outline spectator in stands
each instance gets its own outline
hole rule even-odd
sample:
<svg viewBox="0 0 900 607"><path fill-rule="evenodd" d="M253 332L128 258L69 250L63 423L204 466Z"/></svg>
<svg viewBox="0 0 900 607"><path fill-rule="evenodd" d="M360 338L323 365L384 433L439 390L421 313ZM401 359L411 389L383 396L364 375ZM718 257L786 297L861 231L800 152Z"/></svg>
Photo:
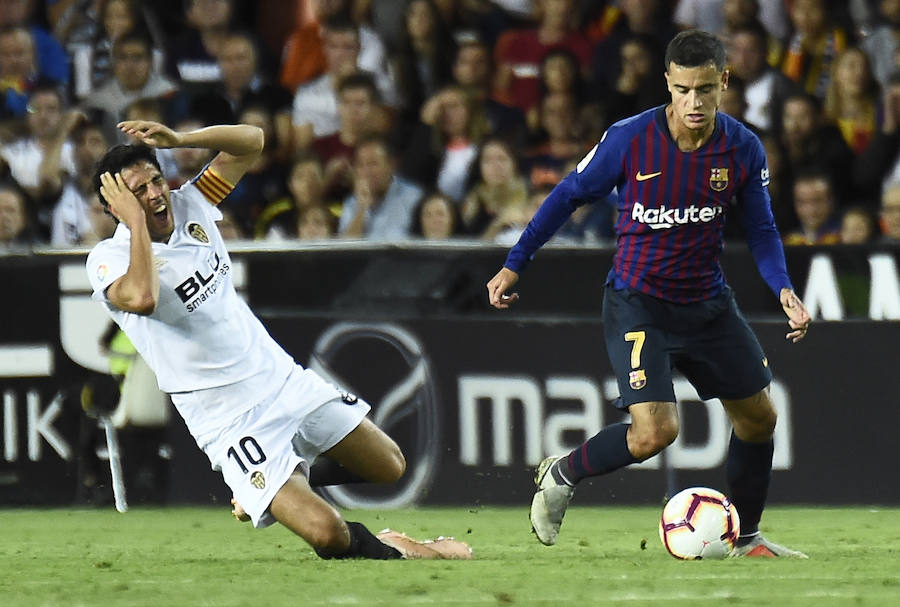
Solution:
<svg viewBox="0 0 900 607"><path fill-rule="evenodd" d="M601 137L607 126L602 109L594 96L591 95L578 63L578 59L566 49L556 49L548 53L541 62L540 80L541 100L549 94L560 93L571 95L576 104L575 129L587 141L596 142ZM526 117L529 128L533 131L540 129L540 104L530 110Z"/></svg>
<svg viewBox="0 0 900 607"><path fill-rule="evenodd" d="M860 44L867 54L871 63L876 78L883 87L887 87L893 72L900 67L897 62L897 54L900 49L900 3L896 0L880 0L879 5L880 18L870 33L863 38Z"/></svg>
<svg viewBox="0 0 900 607"><path fill-rule="evenodd" d="M424 240L439 241L448 240L458 235L460 226L459 211L456 203L443 194L436 192L424 197L414 212L414 219L411 234Z"/></svg>
<svg viewBox="0 0 900 607"><path fill-rule="evenodd" d="M826 92L824 107L826 118L838 126L845 141L853 153L861 154L869 144L878 127L880 108L880 92L878 83L873 74L866 54L859 47L850 47L840 54L835 60L833 76Z"/></svg>
<svg viewBox="0 0 900 607"><path fill-rule="evenodd" d="M766 61L772 68L778 68L782 63L784 52L782 41L786 39L789 33L789 22L785 3L754 0L722 0L722 13L724 21L723 41L728 41L734 36L735 32L747 26L761 25L765 34Z"/></svg>
<svg viewBox="0 0 900 607"><path fill-rule="evenodd" d="M593 37L597 42L593 56L593 78L599 90L606 90L613 87L618 69L618 62L609 58L620 58L622 45L636 34L651 37L654 41L654 48L664 49L669 41L677 32L671 20L667 3L663 0L622 0L608 3L599 16ZM662 55L660 50L656 55Z"/></svg>
<svg viewBox="0 0 900 607"><path fill-rule="evenodd" d="M436 186L439 191L458 202L463 198L471 169L482 141L488 135L489 125L476 100L469 97L464 89L456 84L444 88L426 102L421 110L421 121L405 152L401 173L425 188Z"/></svg>
<svg viewBox="0 0 900 607"><path fill-rule="evenodd" d="M668 92L659 74L665 72L662 51L656 45L655 37L644 34L630 34L623 39L618 49L618 69L612 75L611 87L604 91L607 119L610 124L644 110L668 102Z"/></svg>
<svg viewBox="0 0 900 607"><path fill-rule="evenodd" d="M900 244L900 181L886 188L882 197L880 213L880 219L882 230L882 235L880 242L895 244Z"/></svg>
<svg viewBox="0 0 900 607"><path fill-rule="evenodd" d="M840 240L841 244L869 244L874 238L876 233L875 226L875 220L871 212L868 207L860 205L848 207L844 212L841 219Z"/></svg>
<svg viewBox="0 0 900 607"><path fill-rule="evenodd" d="M526 199L525 204L506 208L487 229L482 235L482 239L489 242L510 246L516 243L519 237L547 196L552 188L541 187L534 190ZM558 234L554 236L554 242L561 242Z"/></svg>
<svg viewBox="0 0 900 607"><path fill-rule="evenodd" d="M587 73L591 59L591 43L582 33L572 28L572 19L574 8L574 0L537 0L538 26L534 28L509 30L500 36L494 49L496 71L494 87L494 96L498 101L519 108L524 114L540 102L540 64L547 53L558 48L567 49L578 58L580 68Z"/></svg>
<svg viewBox="0 0 900 607"><path fill-rule="evenodd" d="M302 3L295 29L288 38L283 48L280 83L292 93L301 85L309 82L328 70L328 53L325 47L325 30L331 21L348 21L356 26L359 47L357 66L359 70L371 73L375 78L382 95L392 91L393 85L389 71L388 56L385 45L377 33L369 25L354 20L357 16L350 6L350 0L307 0L304 7ZM401 1L389 0L399 14L403 9ZM385 97L385 102L394 103L395 97ZM401 16L398 20L398 28L403 21Z"/></svg>
<svg viewBox="0 0 900 607"><path fill-rule="evenodd" d="M838 244L841 240L839 215L835 212L837 205L830 177L822 171L810 170L797 175L794 181L793 192L795 210L800 224L799 229L784 235L784 245L825 245Z"/></svg>
<svg viewBox="0 0 900 607"><path fill-rule="evenodd" d="M302 241L318 241L331 239L336 235L337 219L331 211L326 207L322 205L310 206L298 211L296 229L298 239Z"/></svg>
<svg viewBox="0 0 900 607"><path fill-rule="evenodd" d="M296 156L288 172L286 185L288 194L269 204L264 208L257 219L253 233L255 238L281 240L292 237L295 233L299 215L307 208L322 206L328 208L330 213L335 216L324 196L325 189L322 162L313 152L305 152Z"/></svg>
<svg viewBox="0 0 900 607"><path fill-rule="evenodd" d="M317 78L298 87L293 101L292 120L294 128L295 145L296 149L304 149L316 138L331 135L338 131L340 125L337 107L337 88L342 78L358 72L357 61L359 50L359 34L355 25L349 20L336 18L323 25L323 44L326 60L326 72Z"/></svg>
<svg viewBox="0 0 900 607"><path fill-rule="evenodd" d="M37 71L42 78L53 82L66 84L69 80L69 59L59 42L43 27L37 24L33 18L34 8L34 0L5 0L0 11L0 30L19 26L27 28L31 34L37 60Z"/></svg>
<svg viewBox="0 0 900 607"><path fill-rule="evenodd" d="M545 97L541 104L541 113L540 130L535 135L535 142L528 150L524 162L531 188L557 184L564 177L564 169L573 158L583 156L596 141L587 143L578 137L575 120L576 106L572 96L564 93L555 93Z"/></svg>
<svg viewBox="0 0 900 607"><path fill-rule="evenodd" d="M14 250L28 247L38 242L30 217L27 196L16 184L8 182L0 182L0 251Z"/></svg>
<svg viewBox="0 0 900 607"><path fill-rule="evenodd" d="M761 139L766 155L770 178L768 187L773 215L780 232L784 233L794 230L799 226L794 209L793 200L791 167L782 139L773 133L763 133ZM729 222L733 225L741 222Z"/></svg>
<svg viewBox="0 0 900 607"><path fill-rule="evenodd" d="M749 123L764 131L768 131L781 123L781 110L784 100L798 88L787 76L772 67L766 60L768 34L760 23L756 22L741 26L732 31L726 44L730 69L733 76L737 76L744 80L746 85L745 98L747 105L746 118Z"/></svg>
<svg viewBox="0 0 900 607"><path fill-rule="evenodd" d="M460 43L452 68L454 81L465 89L469 96L480 105L480 109L488 119L490 133L502 133L519 147L524 146L527 136L527 131L524 115L518 108L498 102L490 97L493 75L493 69L490 50L485 43L477 39L471 39Z"/></svg>
<svg viewBox="0 0 900 607"><path fill-rule="evenodd" d="M856 159L854 170L854 178L855 188L861 196L868 200L876 201L880 199L882 191L893 183L900 183L900 68L892 76L883 94L882 126L875 133L868 147Z"/></svg>
<svg viewBox="0 0 900 607"><path fill-rule="evenodd" d="M25 116L29 94L39 77L33 39L29 30L21 25L0 30L0 97L0 120L4 121Z"/></svg>
<svg viewBox="0 0 900 607"><path fill-rule="evenodd" d="M404 17L405 27L402 46L392 57L391 63L394 71L400 105L408 115L417 116L423 103L452 80L452 64L455 51L455 43L433 0L407 0Z"/></svg>
<svg viewBox="0 0 900 607"><path fill-rule="evenodd" d="M138 99L147 98L161 98L172 95L176 89L176 84L152 68L152 42L146 30L133 30L120 36L114 44L112 58L112 78L89 95L83 102L83 107L105 112L107 116L107 134L111 140L119 132L114 126L124 118L124 111L130 103Z"/></svg>
<svg viewBox="0 0 900 607"><path fill-rule="evenodd" d="M782 111L782 139L787 153L785 158L790 172L795 173L810 166L819 167L833 176L836 190L840 199L848 199L852 197L852 171L847 169L853 166L853 156L838 129L823 119L821 102L815 97L805 92L789 96L785 101Z"/></svg>
<svg viewBox="0 0 900 607"><path fill-rule="evenodd" d="M246 108L237 118L238 124L248 124L260 128L265 134L265 144L263 150L249 167L241 180L219 206L231 211L243 234L253 234L257 220L263 209L271 203L284 197L287 193L285 188L286 168L277 158L277 144L274 132L273 117L265 105L254 105Z"/></svg>
<svg viewBox="0 0 900 607"><path fill-rule="evenodd" d="M150 23L146 17L146 7L141 7L136 0L106 0L99 3L99 14L93 17L98 21L91 26L91 35L79 41L69 41L66 47L72 59L73 77L73 90L75 97L81 99L113 77L112 68L112 56L114 43L122 36L135 29L147 31L152 41L152 66L155 71L161 71L164 59L161 45L150 29Z"/></svg>
<svg viewBox="0 0 900 607"><path fill-rule="evenodd" d="M696 28L716 34L726 43L738 28L752 22L759 22L770 34L769 39L773 44L770 64L774 66L780 65L781 53L779 41L788 35L788 22L785 3L778 1L740 0L679 0L673 15L673 20L680 29Z"/></svg>
<svg viewBox="0 0 900 607"><path fill-rule="evenodd" d="M339 233L342 238L363 238L382 241L396 241L408 238L413 216L413 212L423 195L422 190L416 185L394 174L395 161L386 140L376 135L358 142L355 154L354 169L354 194L345 200L340 218Z"/></svg>
<svg viewBox="0 0 900 607"><path fill-rule="evenodd" d="M234 0L185 0L185 18L188 28L167 48L166 59L166 75L187 87L221 81L221 71L217 58L219 52L231 25L234 14Z"/></svg>
<svg viewBox="0 0 900 607"><path fill-rule="evenodd" d="M38 228L42 237L49 237L52 208L59 196L65 174L75 174L73 147L68 139L72 131L85 116L80 112L66 109L61 91L53 85L40 83L33 88L27 107L26 134L0 147L0 156L8 164L11 176L36 205Z"/></svg>
<svg viewBox="0 0 900 607"><path fill-rule="evenodd" d="M374 81L370 74L359 72L344 77L337 86L339 129L336 133L315 139L311 148L318 156L324 166L325 198L341 200L349 194L352 188L352 165L355 146L360 139L367 135L388 130L384 120L380 118L379 97Z"/></svg>
<svg viewBox="0 0 900 607"><path fill-rule="evenodd" d="M495 137L484 142L475 166L473 185L469 191L461 207L461 215L462 227L465 232L474 236L482 236L508 208L520 207L525 204L528 194L526 183L519 171L517 159L513 148L503 139Z"/></svg>
<svg viewBox="0 0 900 607"><path fill-rule="evenodd" d="M186 98L180 102L189 104L188 113L206 116L206 121L213 122L213 117L208 113L209 107L216 107L223 117L227 114L226 122L233 124L249 106L264 106L273 117L274 137L272 148L280 160L285 161L291 156L293 138L291 113L292 95L286 89L269 81L263 73L260 63L260 50L256 39L250 32L242 31L229 31L224 35L219 48L218 58L221 80L186 91Z"/></svg>
<svg viewBox="0 0 900 607"><path fill-rule="evenodd" d="M848 47L848 32L841 26L833 22L830 5L824 0L792 0L789 13L793 31L782 65L782 71L806 92L823 100L833 72L834 63L838 55Z"/></svg>
<svg viewBox="0 0 900 607"><path fill-rule="evenodd" d="M74 131L72 137L74 148L75 174L66 176L60 196L53 209L50 239L51 244L55 246L68 246L98 243L104 235L97 232L95 222L91 212L91 205L95 200L96 196L93 185L93 176L96 163L102 158L109 146L109 142L100 123L83 122ZM110 224L114 224L111 218L107 217Z"/></svg>

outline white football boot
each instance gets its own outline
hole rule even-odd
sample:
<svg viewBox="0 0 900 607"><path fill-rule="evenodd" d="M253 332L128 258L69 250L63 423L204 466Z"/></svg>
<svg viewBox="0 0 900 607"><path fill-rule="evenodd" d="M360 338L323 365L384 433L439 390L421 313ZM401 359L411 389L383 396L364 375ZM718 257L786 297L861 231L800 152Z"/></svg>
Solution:
<svg viewBox="0 0 900 607"><path fill-rule="evenodd" d="M566 456L552 456L546 458L540 463L535 476L535 483L538 488L533 498L530 511L530 518L533 531L542 544L550 546L556 543L562 521L569 503L574 493L574 487L564 484L558 484L550 471L551 465Z"/></svg>

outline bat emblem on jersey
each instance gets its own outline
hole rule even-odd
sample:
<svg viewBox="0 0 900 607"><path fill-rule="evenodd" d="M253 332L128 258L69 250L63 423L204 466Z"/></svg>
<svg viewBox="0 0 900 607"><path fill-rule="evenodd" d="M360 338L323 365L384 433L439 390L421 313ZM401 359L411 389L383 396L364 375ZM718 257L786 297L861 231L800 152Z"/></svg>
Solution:
<svg viewBox="0 0 900 607"><path fill-rule="evenodd" d="M728 174L729 170L728 168L711 168L709 181L711 189L718 192L725 190L728 186L728 182L729 178Z"/></svg>
<svg viewBox="0 0 900 607"><path fill-rule="evenodd" d="M263 473L259 471L255 471L251 476L250 481L251 485L260 490L265 488L266 482Z"/></svg>
<svg viewBox="0 0 900 607"><path fill-rule="evenodd" d="M635 176L636 181L640 182L648 180L656 177L661 175L662 173L661 171L653 172L655 173L642 174L639 169Z"/></svg>
<svg viewBox="0 0 900 607"><path fill-rule="evenodd" d="M209 238L203 227L198 222L191 222L186 225L186 231L189 236L204 244L209 244Z"/></svg>

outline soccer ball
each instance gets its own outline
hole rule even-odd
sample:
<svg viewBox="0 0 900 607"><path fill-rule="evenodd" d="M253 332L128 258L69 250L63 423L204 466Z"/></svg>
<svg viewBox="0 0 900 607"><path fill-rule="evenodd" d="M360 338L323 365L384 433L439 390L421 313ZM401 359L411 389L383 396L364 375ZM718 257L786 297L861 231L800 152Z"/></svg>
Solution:
<svg viewBox="0 0 900 607"><path fill-rule="evenodd" d="M672 556L683 560L720 559L727 557L734 547L740 531L739 518L735 508L728 498L718 490L702 487L693 487L684 490L672 497L663 508L659 526L659 533L663 545Z"/></svg>

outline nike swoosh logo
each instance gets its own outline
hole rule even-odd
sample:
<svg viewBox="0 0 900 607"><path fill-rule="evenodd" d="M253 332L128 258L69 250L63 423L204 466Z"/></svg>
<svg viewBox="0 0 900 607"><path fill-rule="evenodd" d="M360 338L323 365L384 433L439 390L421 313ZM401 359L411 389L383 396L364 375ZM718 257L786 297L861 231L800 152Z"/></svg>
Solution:
<svg viewBox="0 0 900 607"><path fill-rule="evenodd" d="M636 181L640 182L654 178L662 174L661 171L653 173L647 174L642 174L639 170L635 176Z"/></svg>

